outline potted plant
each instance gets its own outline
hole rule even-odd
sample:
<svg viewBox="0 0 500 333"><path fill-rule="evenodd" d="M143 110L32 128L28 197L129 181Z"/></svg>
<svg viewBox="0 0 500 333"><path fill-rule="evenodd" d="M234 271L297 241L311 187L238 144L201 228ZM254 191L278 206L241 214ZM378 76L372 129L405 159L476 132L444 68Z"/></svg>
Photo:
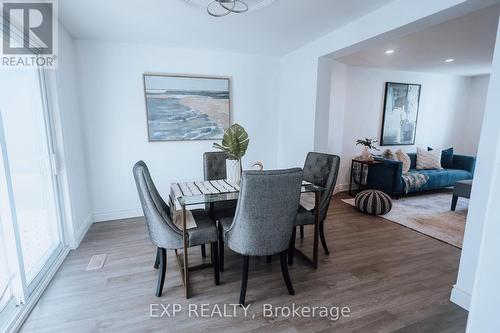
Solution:
<svg viewBox="0 0 500 333"><path fill-rule="evenodd" d="M212 146L223 151L228 155L228 181L238 185L240 182L242 170L241 159L245 154L249 143L249 138L247 133L241 125L235 123L225 130L221 144L215 143Z"/></svg>
<svg viewBox="0 0 500 333"><path fill-rule="evenodd" d="M359 139L356 141L356 145L361 145L364 147L362 153L362 160L367 161L373 160L373 157L370 152L370 149L377 150L378 152L378 149L373 145L378 142L376 139L365 138L364 140Z"/></svg>

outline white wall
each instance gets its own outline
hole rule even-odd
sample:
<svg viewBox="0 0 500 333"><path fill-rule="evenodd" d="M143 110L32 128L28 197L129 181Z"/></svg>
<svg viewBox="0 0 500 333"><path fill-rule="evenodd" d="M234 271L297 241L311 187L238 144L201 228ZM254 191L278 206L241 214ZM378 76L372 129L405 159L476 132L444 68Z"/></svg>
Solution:
<svg viewBox="0 0 500 333"><path fill-rule="evenodd" d="M82 127L82 116L79 106L79 90L77 81L75 48L74 41L63 26L59 24L59 50L58 69L54 72L53 83L55 87L52 92L53 100L59 103L52 103L51 108L54 112L56 122L57 144L60 172L59 176L63 194L65 209L66 235L70 246L76 248L85 234L91 223L90 216L91 209L89 197Z"/></svg>
<svg viewBox="0 0 500 333"><path fill-rule="evenodd" d="M440 75L349 66L344 66L345 70L341 72L339 77L335 77L341 64L336 64L332 73L332 82L337 82L332 87L332 103L330 113L332 128L332 132L336 131L337 120L343 127L341 138L332 134L328 139L333 140L327 145L332 148L342 142L341 157L342 163L338 181L339 185L348 184L351 157L361 154L361 148L355 144L357 139L367 138L376 138L380 141L380 136L382 123L385 82L395 82L422 84L417 126L415 145L409 146L386 146L380 147L380 152L386 149L396 150L400 148L408 152L415 152L417 146L422 147L448 148L453 146L456 153L469 153L476 156L475 148L479 140L480 126L468 126L468 121L472 118L480 124L484 110L484 102L485 96L474 90L474 103L478 105L473 109L469 108L470 95L473 78L447 75ZM464 134L464 128L468 129L467 138ZM467 142L467 149L463 148L464 142ZM346 84L340 83L343 78Z"/></svg>
<svg viewBox="0 0 500 333"><path fill-rule="evenodd" d="M318 59L323 56L340 51L356 44L366 42L372 38L389 39L425 26L449 19L454 15L459 15L458 11L452 10L440 18L437 13L461 4L465 4L466 0L444 0L440 1L426 0L411 2L404 0L396 0L288 54L280 59L280 109L278 164L283 167L302 165L308 151L314 150L314 136L318 73ZM391 20L386 19L391 16Z"/></svg>
<svg viewBox="0 0 500 333"><path fill-rule="evenodd" d="M452 290L451 300L466 309L471 306L471 298L473 298L469 328L469 332L491 332L498 331L498 274L498 243L498 227L499 223L498 206L498 187L500 150L499 152L500 138L500 94L496 93L500 88L500 31L499 25L491 76L488 89L489 90L479 143L478 154L468 213L457 281ZM494 266L490 267L493 259ZM497 325L495 330L492 325Z"/></svg>
<svg viewBox="0 0 500 333"><path fill-rule="evenodd" d="M475 244L470 241L477 240L468 238L463 251L461 261L461 274L467 274L474 273L473 294L467 328L467 332L498 332L500 325L500 307L499 303L500 297L500 289L498 285L500 278L500 244L499 240L500 230L500 218L497 210L500 205L500 111L500 93L491 93L488 97L485 115L484 127L480 143L480 156L489 155L478 167L479 171L485 171L484 174L477 172L475 181L481 184L488 182L491 187L477 187L473 188L475 199L474 203L476 211L480 208L484 210L484 222L471 220L472 224L467 226L468 231L480 232L479 242ZM500 45L499 40L500 30L499 26L491 80L490 91L500 92ZM467 253L477 253L477 259L471 262L467 261ZM470 265L477 261L477 268L474 272L474 266ZM469 219L476 218L469 212Z"/></svg>
<svg viewBox="0 0 500 333"><path fill-rule="evenodd" d="M233 105L233 120L245 127L250 135L249 150L243 160L244 167L257 160L263 161L265 168L274 168L276 164L278 101L279 90L277 58L239 54L170 48L161 46L97 42L77 40L78 72L80 87L80 95L90 188L90 197L95 221L142 215L139 201L132 174L132 167L135 162L142 159L147 163L161 194L167 196L170 182L177 180L203 179L202 152L213 150L211 141L175 142L148 142L143 84L142 78L143 72L186 73L226 76L232 76Z"/></svg>
<svg viewBox="0 0 500 333"><path fill-rule="evenodd" d="M466 154L476 155L477 154L481 130L483 118L485 110L486 100L490 75L482 75L471 78L471 86L468 95L468 101L467 106L468 108L467 117L464 122L462 132L463 134L461 144L461 151Z"/></svg>

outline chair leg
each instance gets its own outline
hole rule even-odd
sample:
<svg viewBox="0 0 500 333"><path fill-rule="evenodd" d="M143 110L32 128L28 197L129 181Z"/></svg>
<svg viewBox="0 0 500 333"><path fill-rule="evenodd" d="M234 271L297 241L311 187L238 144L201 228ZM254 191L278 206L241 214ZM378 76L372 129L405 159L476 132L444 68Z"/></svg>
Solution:
<svg viewBox="0 0 500 333"><path fill-rule="evenodd" d="M302 224L300 227L300 238L303 239L304 237L304 227Z"/></svg>
<svg viewBox="0 0 500 333"><path fill-rule="evenodd" d="M458 196L454 195L453 195L452 199L451 210L454 211L456 210L457 200L458 202Z"/></svg>
<svg viewBox="0 0 500 333"><path fill-rule="evenodd" d="M211 242L211 259L214 271L214 277L215 285L219 285L220 283L220 278L219 263L218 244L217 242L213 242L212 244Z"/></svg>
<svg viewBox="0 0 500 333"><path fill-rule="evenodd" d="M206 249L205 244L202 244L201 247L201 252L202 258L206 258Z"/></svg>
<svg viewBox="0 0 500 333"><path fill-rule="evenodd" d="M288 263L289 265L293 265L294 257L295 244L296 234L296 227L293 228L292 236L290 242L288 253Z"/></svg>
<svg viewBox="0 0 500 333"><path fill-rule="evenodd" d="M294 295L295 294L291 281L288 269L287 260L287 251L283 251L280 255L280 261L282 274L289 293L290 295Z"/></svg>
<svg viewBox="0 0 500 333"><path fill-rule="evenodd" d="M158 269L160 264L160 248L157 248L156 257L154 267L156 269Z"/></svg>
<svg viewBox="0 0 500 333"><path fill-rule="evenodd" d="M219 250L218 248L219 258L219 266L220 272L223 272L224 270L224 247L223 232L223 228L221 223L218 223L218 244Z"/></svg>
<svg viewBox="0 0 500 333"><path fill-rule="evenodd" d="M270 255L268 256L266 256L266 263L271 263L272 261L272 256Z"/></svg>
<svg viewBox="0 0 500 333"><path fill-rule="evenodd" d="M247 284L248 279L249 261L249 256L243 256L242 267L242 280L240 294L239 304L243 306L245 303Z"/></svg>
<svg viewBox="0 0 500 333"><path fill-rule="evenodd" d="M320 223L319 227L320 239L324 250L326 255L328 255L330 254L326 243L324 232L324 221Z"/></svg>
<svg viewBox="0 0 500 333"><path fill-rule="evenodd" d="M157 297L161 297L165 279L167 262L166 249L160 248L158 248L159 257L159 273L157 285L156 295Z"/></svg>

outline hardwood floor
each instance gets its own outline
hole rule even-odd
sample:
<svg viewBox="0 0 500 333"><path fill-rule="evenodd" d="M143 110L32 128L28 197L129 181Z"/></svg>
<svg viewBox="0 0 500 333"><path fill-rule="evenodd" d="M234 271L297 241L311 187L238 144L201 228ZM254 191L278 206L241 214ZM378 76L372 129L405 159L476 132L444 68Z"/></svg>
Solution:
<svg viewBox="0 0 500 333"><path fill-rule="evenodd" d="M153 268L156 250L149 240L145 224L142 218L94 224L78 249L70 254L23 327L23 332L237 332L464 332L468 313L449 301L450 290L456 278L460 253L459 249L381 218L364 215L339 200L347 195L342 193L333 197L325 228L327 241L331 254L326 257L320 248L319 269L315 271L298 256L290 270L295 296L290 296L282 279L278 255L269 265L264 258L251 258L247 293L248 317L243 317L244 309L236 308L237 318L190 318L188 307L209 303L211 311L215 305L233 304L238 302L241 274L241 257L227 249L220 287L214 285L212 268L191 273L192 298L186 302L173 253L168 253L167 272L163 295L160 299L154 296L158 271ZM276 306L333 306L350 308L350 316L333 321L329 318L307 318L265 317L262 306L267 303ZM179 303L183 308L175 317L150 318L150 304L161 304L165 305ZM105 267L98 271L84 271L91 255L108 253ZM306 229L304 241L297 237L297 246L312 254L312 231L310 226ZM200 247L190 249L190 265L202 263Z"/></svg>

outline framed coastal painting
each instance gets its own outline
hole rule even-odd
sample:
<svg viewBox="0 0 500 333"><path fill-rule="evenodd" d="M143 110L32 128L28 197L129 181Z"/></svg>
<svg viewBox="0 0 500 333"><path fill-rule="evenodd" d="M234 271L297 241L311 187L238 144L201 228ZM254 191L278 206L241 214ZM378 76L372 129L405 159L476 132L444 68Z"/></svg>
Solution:
<svg viewBox="0 0 500 333"><path fill-rule="evenodd" d="M199 76L171 74L145 73L143 76L149 141L181 141L204 140L217 140L222 139L224 131L230 125L231 101L231 85L230 78L224 77Z"/></svg>
<svg viewBox="0 0 500 333"><path fill-rule="evenodd" d="M415 143L421 86L420 84L414 84L387 82L385 86L385 93L381 137L381 146L396 145L412 145Z"/></svg>

